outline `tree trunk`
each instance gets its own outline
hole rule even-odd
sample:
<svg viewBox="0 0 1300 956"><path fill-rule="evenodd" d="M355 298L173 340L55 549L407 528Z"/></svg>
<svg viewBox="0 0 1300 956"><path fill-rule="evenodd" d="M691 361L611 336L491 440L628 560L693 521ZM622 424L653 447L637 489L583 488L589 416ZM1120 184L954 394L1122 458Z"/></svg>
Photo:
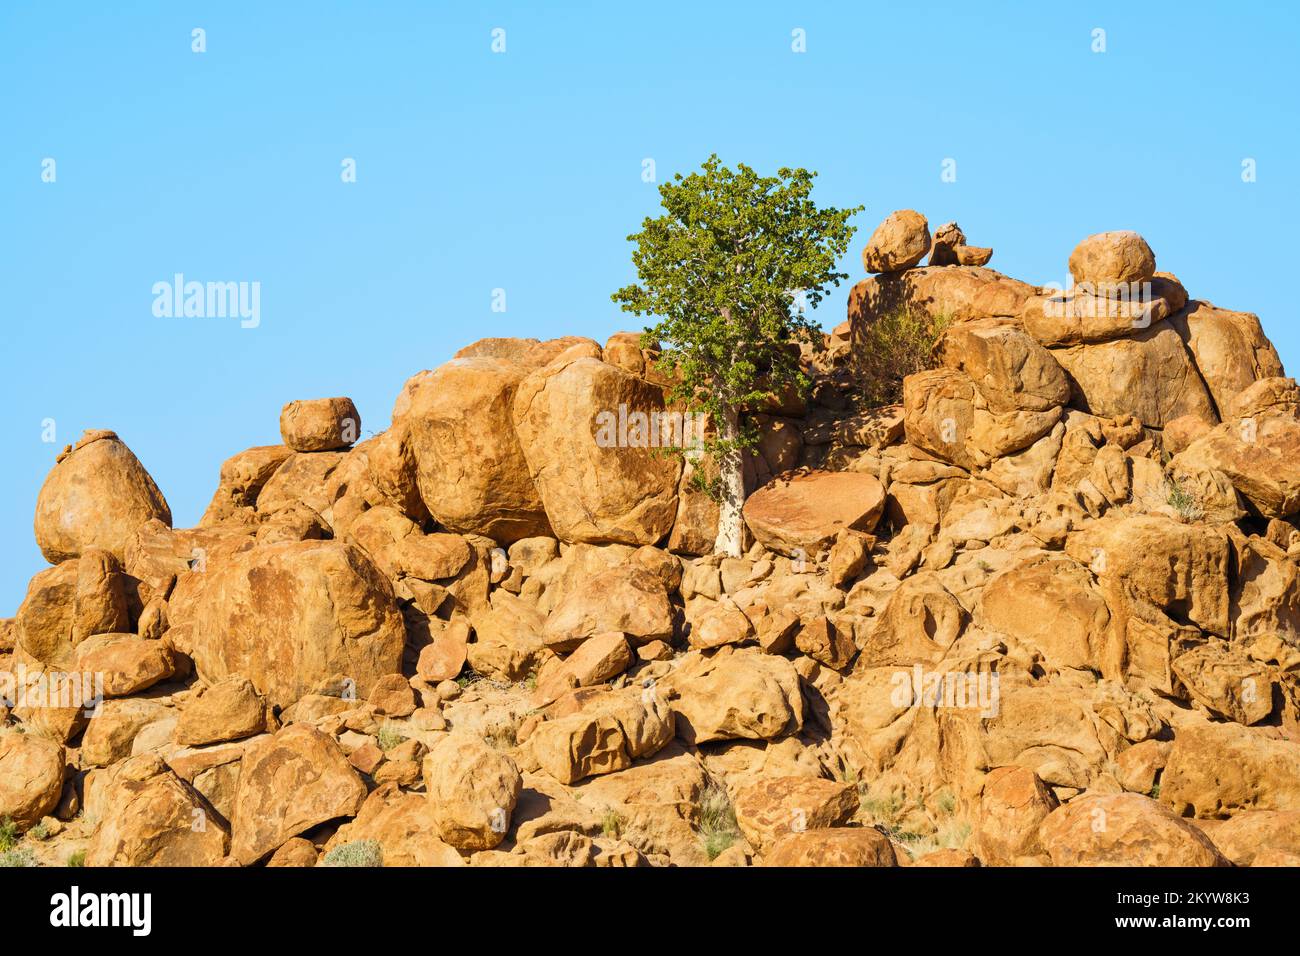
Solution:
<svg viewBox="0 0 1300 956"><path fill-rule="evenodd" d="M719 504L718 532L715 542L715 551L733 557L740 557L743 549L743 521L741 509L744 503L744 486L742 454L739 448L732 445L719 456L720 484L721 498ZM725 403L720 424L721 438L733 444L740 435L738 412L731 406Z"/></svg>

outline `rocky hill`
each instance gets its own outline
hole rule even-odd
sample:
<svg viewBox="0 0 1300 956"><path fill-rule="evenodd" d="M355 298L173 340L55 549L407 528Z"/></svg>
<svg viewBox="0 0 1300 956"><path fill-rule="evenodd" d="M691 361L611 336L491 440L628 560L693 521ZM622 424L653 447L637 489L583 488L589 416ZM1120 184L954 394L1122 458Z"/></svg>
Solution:
<svg viewBox="0 0 1300 956"><path fill-rule="evenodd" d="M224 461L210 506L196 528L174 529L164 495L114 431L89 431L58 458L36 501L35 537L51 566L35 575L15 619L0 622L0 859L9 864L164 865L1300 865L1300 395L1254 316L1194 300L1134 232L1088 237L1070 255L1071 290L1040 289L987 268L992 252L907 210L889 217L869 240L845 321L804 357L816 386L749 412L763 437L747 462L749 550L741 558L713 554L718 508L689 478L706 463L661 453L665 381L638 337L482 340L404 383L387 430L362 442L358 412L345 397L289 402L280 415L283 445L251 448ZM929 366L908 374L880 350L882 324L902 314L943 330ZM891 372L901 379L901 404L879 406L879 384Z"/></svg>

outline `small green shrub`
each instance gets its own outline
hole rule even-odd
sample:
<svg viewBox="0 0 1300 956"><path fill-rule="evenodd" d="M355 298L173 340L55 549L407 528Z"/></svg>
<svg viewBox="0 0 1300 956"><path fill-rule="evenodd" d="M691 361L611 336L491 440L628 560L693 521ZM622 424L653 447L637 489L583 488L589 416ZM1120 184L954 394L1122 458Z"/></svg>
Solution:
<svg viewBox="0 0 1300 956"><path fill-rule="evenodd" d="M328 851L321 864L328 867L382 867L383 863L382 846L375 840L361 840L343 844Z"/></svg>
<svg viewBox="0 0 1300 956"><path fill-rule="evenodd" d="M1195 495L1183 487L1176 478L1170 478L1167 482L1167 504L1174 508L1182 518L1188 521L1195 521L1204 516L1204 511Z"/></svg>
<svg viewBox="0 0 1300 956"><path fill-rule="evenodd" d="M883 313L862 329L860 342L854 343L856 368L865 406L871 408L900 403L902 399L904 377L936 366L936 346L952 319L947 315L932 316L900 305Z"/></svg>
<svg viewBox="0 0 1300 956"><path fill-rule="evenodd" d="M725 788L712 782L705 790L700 799L700 836L707 856L712 861L741 838L733 804L729 795Z"/></svg>
<svg viewBox="0 0 1300 956"><path fill-rule="evenodd" d="M377 734L377 745L381 750L386 751L398 746L406 739L400 726L391 721L385 721L380 727Z"/></svg>
<svg viewBox="0 0 1300 956"><path fill-rule="evenodd" d="M5 817L0 823L0 853L8 852L14 848L19 841L20 837L18 826L12 819Z"/></svg>
<svg viewBox="0 0 1300 956"><path fill-rule="evenodd" d="M33 867L37 866L34 856L30 850L24 849L10 849L0 854L0 868L10 868Z"/></svg>
<svg viewBox="0 0 1300 956"><path fill-rule="evenodd" d="M617 839L621 838L625 825L625 819L614 808L607 808L603 815L601 827L603 836L612 839Z"/></svg>
<svg viewBox="0 0 1300 956"><path fill-rule="evenodd" d="M69 867L76 868L84 867L87 852L84 848L70 853L65 864Z"/></svg>

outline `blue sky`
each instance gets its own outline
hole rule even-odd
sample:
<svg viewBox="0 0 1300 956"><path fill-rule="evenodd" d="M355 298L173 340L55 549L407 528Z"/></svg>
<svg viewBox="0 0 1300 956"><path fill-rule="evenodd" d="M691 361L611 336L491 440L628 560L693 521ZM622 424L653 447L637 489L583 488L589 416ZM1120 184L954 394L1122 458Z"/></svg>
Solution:
<svg viewBox="0 0 1300 956"><path fill-rule="evenodd" d="M1288 262L1299 206L1294 71L1300 21L1294 4L730 3L39 3L8 0L0 8L0 266L6 305L0 367L6 468L0 469L0 615L13 613L41 559L30 530L36 494L59 449L86 428L115 428L157 478L181 527L196 522L215 487L221 460L245 447L278 441L278 411L288 399L347 394L357 402L366 432L384 428L401 382L480 336L606 335L634 325L608 299L632 274L626 237L658 203L641 165L652 157L660 179L697 166L712 152L770 173L782 164L817 169L820 203L867 206L843 270L860 279L859 250L871 227L894 208L918 208L935 224L957 219L973 244L994 246L993 267L1033 282L1066 281L1066 257L1078 239L1102 230L1136 228L1196 297L1259 314L1291 372L1300 364ZM194 280L260 282L261 325L242 329L237 319L154 317L152 286L179 272ZM828 327L841 321L848 284L818 314ZM191 52L193 28L206 30L206 53ZM343 159L356 160L357 182L341 182ZM1256 160L1257 182L1241 181L1244 158ZM943 160L956 160L956 182L941 182ZM42 442L43 420L56 422L57 444ZM493 28L505 29L505 53L491 51ZM491 310L495 288L506 289L506 313ZM793 30L805 30L806 53L792 52ZM44 159L55 159L56 181L42 182ZM1095 28L1105 29L1105 53L1093 53Z"/></svg>

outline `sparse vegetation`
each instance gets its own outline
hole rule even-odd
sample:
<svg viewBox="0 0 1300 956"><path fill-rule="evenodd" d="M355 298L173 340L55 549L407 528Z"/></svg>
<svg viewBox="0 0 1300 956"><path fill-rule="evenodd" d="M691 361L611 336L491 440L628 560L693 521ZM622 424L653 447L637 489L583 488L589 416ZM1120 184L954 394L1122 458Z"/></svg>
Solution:
<svg viewBox="0 0 1300 956"><path fill-rule="evenodd" d="M84 848L73 852L67 857L66 864L68 867L77 868L84 867L87 852Z"/></svg>
<svg viewBox="0 0 1300 956"><path fill-rule="evenodd" d="M1195 495L1186 489L1182 485L1176 478L1171 477L1166 481L1167 493L1166 502L1177 511L1182 518L1187 521L1195 521L1204 516L1204 511Z"/></svg>
<svg viewBox="0 0 1300 956"><path fill-rule="evenodd" d="M612 839L618 839L622 836L626 823L623 817L613 808L607 808L603 814L601 827L603 836Z"/></svg>
<svg viewBox="0 0 1300 956"><path fill-rule="evenodd" d="M712 861L741 838L733 804L725 787L712 782L702 794L699 805L700 815L700 835L707 856Z"/></svg>
<svg viewBox="0 0 1300 956"><path fill-rule="evenodd" d="M862 384L864 405L871 408L900 403L902 399L904 377L936 366L935 348L951 320L946 314L935 317L911 309L903 304L885 312L863 329L861 343L855 349L859 380Z"/></svg>
<svg viewBox="0 0 1300 956"><path fill-rule="evenodd" d="M506 716L487 724L483 730L483 739L496 750L507 750L517 746L518 742L516 724Z"/></svg>
<svg viewBox="0 0 1300 956"><path fill-rule="evenodd" d="M918 798L914 807L916 814L912 813L906 801L897 792L878 798L865 799L861 806L873 823L894 841L902 846L913 859L939 849L959 849L964 847L971 833L971 826L968 822L954 818L957 806L955 795L944 789L936 794L933 801L934 809L932 814L926 812L923 802ZM915 831L919 815L929 818L936 817L929 832L924 833Z"/></svg>
<svg viewBox="0 0 1300 956"><path fill-rule="evenodd" d="M6 817L0 823L0 853L5 853L13 849L19 841L20 837L18 826L12 819Z"/></svg>
<svg viewBox="0 0 1300 956"><path fill-rule="evenodd" d="M340 845L329 851L323 859L322 865L329 867L383 867L382 846L375 840L359 840Z"/></svg>
<svg viewBox="0 0 1300 956"><path fill-rule="evenodd" d="M37 863L30 849L11 849L0 854L0 868L36 867Z"/></svg>
<svg viewBox="0 0 1300 956"><path fill-rule="evenodd" d="M377 734L377 745L381 750L386 751L401 744L406 738L399 725L391 721L385 721L380 727Z"/></svg>

